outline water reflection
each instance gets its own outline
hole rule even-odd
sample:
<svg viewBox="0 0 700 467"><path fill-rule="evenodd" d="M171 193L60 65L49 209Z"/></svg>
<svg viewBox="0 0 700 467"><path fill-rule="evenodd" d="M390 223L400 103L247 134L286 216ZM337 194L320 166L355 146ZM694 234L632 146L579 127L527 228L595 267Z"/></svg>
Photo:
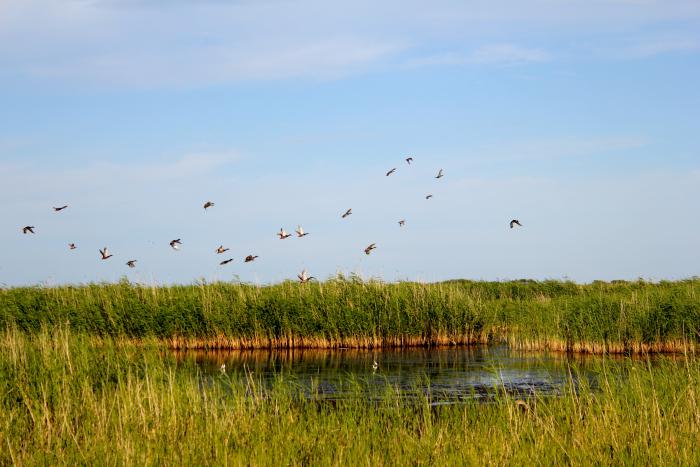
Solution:
<svg viewBox="0 0 700 467"><path fill-rule="evenodd" d="M194 363L205 375L218 376L222 364L226 364L227 374L241 376L251 373L265 384L270 384L280 373L302 386L308 397L319 397L329 401L357 396L358 392L368 399L379 397L389 386L403 393L415 395L417 391L430 399L432 404L452 403L471 398L488 399L501 390L524 398L536 395L559 395L571 377L574 389L583 377L589 384L595 386L595 377L586 368L594 357L571 356L564 354L514 351L505 346L469 346L471 347L421 348L389 350L321 350L297 349L281 351L197 351L175 352L175 358L182 363ZM374 360L379 365L373 370Z"/></svg>

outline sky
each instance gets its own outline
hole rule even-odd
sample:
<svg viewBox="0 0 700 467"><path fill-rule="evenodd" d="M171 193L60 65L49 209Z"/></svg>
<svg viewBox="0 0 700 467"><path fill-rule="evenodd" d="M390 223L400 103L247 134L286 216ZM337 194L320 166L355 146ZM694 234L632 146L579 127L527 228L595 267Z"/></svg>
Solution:
<svg viewBox="0 0 700 467"><path fill-rule="evenodd" d="M294 278L304 268L320 280L341 274L393 281L548 279L583 281L623 279L670 280L698 276L700 259L700 3L696 0L503 0L475 1L139 0L0 0L0 286L129 281L152 284L234 281L267 284ZM280 226L292 232L299 224L311 234L303 238L277 239ZM114 256L102 262L98 250L106 245ZM181 237L182 249L174 252L167 243ZM25 225L36 226L36 235L21 233ZM520 219L523 228L509 229L512 218ZM362 251L371 242L378 246L369 256ZM231 249L224 255L214 253L219 244ZM255 262L243 264L247 254L259 255ZM202 206L209 199L216 205L205 212ZM346 219L339 217L349 207L354 213ZM58 213L51 206L70 205ZM134 270L124 263L137 259Z"/></svg>

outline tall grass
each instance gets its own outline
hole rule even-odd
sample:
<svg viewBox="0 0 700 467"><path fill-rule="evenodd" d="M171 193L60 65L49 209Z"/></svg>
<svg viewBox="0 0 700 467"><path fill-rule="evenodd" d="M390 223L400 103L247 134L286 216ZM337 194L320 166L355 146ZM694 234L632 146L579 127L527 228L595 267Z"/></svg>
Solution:
<svg viewBox="0 0 700 467"><path fill-rule="evenodd" d="M52 326L70 323L71 329L93 335L139 339L154 337L165 340L174 348L366 347L507 342L516 348L596 352L682 351L696 348L700 340L700 279L655 283L646 281L580 284L555 281L478 282L461 280L430 284L369 282L340 277L326 282L303 284L288 282L269 286L223 283L162 287L143 286L126 282L77 286L13 288L0 290L0 328L16 325L22 331L36 333L44 325Z"/></svg>
<svg viewBox="0 0 700 467"><path fill-rule="evenodd" d="M63 327L28 335L12 329L0 335L0 464L159 465L163 464L304 465L407 465L560 464L698 465L700 458L697 442L700 437L700 361L691 358L668 360L653 366L630 360L614 363L605 359L598 369L599 389L570 385L561 397L517 401L503 393L492 403L431 407L425 399L409 402L390 391L377 405L355 397L333 405L297 397L296 389L280 376L272 388L264 388L252 375L203 377L195 369L177 367L173 358L160 355L156 348L123 346L111 339L75 334Z"/></svg>

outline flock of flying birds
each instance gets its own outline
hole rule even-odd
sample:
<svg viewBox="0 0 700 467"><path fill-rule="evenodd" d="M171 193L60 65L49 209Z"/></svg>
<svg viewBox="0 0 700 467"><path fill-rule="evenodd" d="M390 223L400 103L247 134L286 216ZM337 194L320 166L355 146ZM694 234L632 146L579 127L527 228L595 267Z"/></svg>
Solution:
<svg viewBox="0 0 700 467"><path fill-rule="evenodd" d="M297 277L301 283L306 283L315 278L314 276L309 276L305 268ZM106 246L99 250L101 260L107 260L113 256ZM175 251L179 250L182 243L180 237L169 242L170 247ZM280 240L285 240L293 235L281 228L277 235ZM295 231L297 237L302 238L310 234L299 225ZM22 234L35 234L35 226L26 226L22 228ZM373 250L377 248L376 243L372 243L363 250L366 255L370 255ZM509 224L511 229L517 226L523 227L518 219L512 219ZM259 255L247 255L244 259L244 263L253 262ZM230 249L220 245L215 251L216 254L222 254ZM353 214L352 208L348 208L340 217L344 219ZM125 264L130 268L135 268L137 259L130 259ZM215 203L211 201L206 201L203 206L204 210L214 207ZM232 262L235 258L228 258L218 263L222 266ZM56 213L68 208L67 205L52 208ZM440 169L434 179L440 179L444 177L443 169ZM404 159L408 165L412 165L413 157L408 157ZM396 167L389 170L386 174L387 177L397 171ZM73 243L68 243L69 250L74 250L78 247ZM397 224L401 227L405 226L405 219L400 219ZM431 199L434 195L428 193L425 197L426 200Z"/></svg>

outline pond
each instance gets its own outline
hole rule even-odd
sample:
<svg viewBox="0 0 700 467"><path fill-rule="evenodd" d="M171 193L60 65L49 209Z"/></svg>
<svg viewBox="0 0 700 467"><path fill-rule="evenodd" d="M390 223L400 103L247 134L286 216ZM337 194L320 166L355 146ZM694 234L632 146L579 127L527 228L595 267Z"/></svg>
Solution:
<svg viewBox="0 0 700 467"><path fill-rule="evenodd" d="M360 396L370 399L379 398L389 387L407 397L426 396L432 405L454 403L470 399L489 400L499 392L506 392L516 397L555 396L567 388L570 380L574 390L583 379L594 388L597 383L595 367L599 367L604 362L615 362L622 358L597 357L551 353L516 351L504 346L470 346L464 347L421 348L381 350L311 350L307 349L238 351L194 351L176 352L175 356L181 364L194 363L202 375L211 380L221 377L232 378L250 378L269 386L282 375L284 379L300 388L306 396L331 401ZM225 373L220 369L225 363Z"/></svg>

